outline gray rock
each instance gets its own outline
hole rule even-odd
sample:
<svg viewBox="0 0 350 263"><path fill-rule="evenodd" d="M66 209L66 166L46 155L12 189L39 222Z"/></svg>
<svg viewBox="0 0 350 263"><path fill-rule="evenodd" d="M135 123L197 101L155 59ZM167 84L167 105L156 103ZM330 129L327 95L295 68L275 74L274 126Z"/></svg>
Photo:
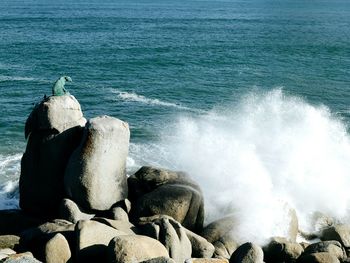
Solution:
<svg viewBox="0 0 350 263"><path fill-rule="evenodd" d="M246 243L237 248L237 249L232 255L229 261L231 263L263 263L263 250L258 246L254 244L250 243Z"/></svg>
<svg viewBox="0 0 350 263"><path fill-rule="evenodd" d="M192 246L192 252L191 256L194 258L210 258L214 255L215 247L204 238L196 234L189 230L185 229L186 234L190 241Z"/></svg>
<svg viewBox="0 0 350 263"><path fill-rule="evenodd" d="M304 254L310 254L322 252L327 252L335 256L341 261L345 260L346 256L345 250L344 249L340 243L340 242L333 240L331 241L327 241L319 242L311 244L305 248L303 255Z"/></svg>
<svg viewBox="0 0 350 263"><path fill-rule="evenodd" d="M350 225L344 224L339 224L323 229L320 235L320 239L324 241L336 240L337 241L341 243L341 244L345 249L349 257L350 247Z"/></svg>
<svg viewBox="0 0 350 263"><path fill-rule="evenodd" d="M284 238L278 237L274 237L276 238L272 238L268 245L263 248L265 262L272 262L270 263L279 262L292 262L296 260L302 253L303 251L303 247L299 244L295 242L291 242Z"/></svg>
<svg viewBox="0 0 350 263"><path fill-rule="evenodd" d="M168 252L164 246L158 241L152 238L146 236L138 235L126 235L122 236L118 236L112 239L108 246L108 262L113 263L121 263L140 262L151 259L156 258L162 257L169 258Z"/></svg>
<svg viewBox="0 0 350 263"><path fill-rule="evenodd" d="M71 253L69 245L67 241L63 235L59 233L58 233L46 243L45 250L45 262L48 263L66 263L70 261L71 257Z"/></svg>
<svg viewBox="0 0 350 263"><path fill-rule="evenodd" d="M137 231L136 227L131 223L127 221L121 220L116 220L99 217L96 217L92 219L92 221L96 221L100 223L102 223L117 230L123 231L125 233L129 235L135 234Z"/></svg>
<svg viewBox="0 0 350 263"><path fill-rule="evenodd" d="M32 254L30 252L27 252L23 253L10 255L5 259L0 262L7 263L40 263L42 262L34 258Z"/></svg>
<svg viewBox="0 0 350 263"><path fill-rule="evenodd" d="M73 96L68 95L57 97L50 97L44 100L34 108L26 123L26 135L29 137L26 149L21 161L21 172L19 184L20 196L20 207L26 212L34 215L50 217L57 216L59 204L64 196L64 190L63 179L66 166L71 154L79 144L82 136L82 127L86 121L83 117L79 103Z"/></svg>
<svg viewBox="0 0 350 263"><path fill-rule="evenodd" d="M114 237L124 235L128 235L124 232L116 229L99 222L90 220L82 220L77 223L75 228L76 238L76 259L80 262L105 262L106 260L107 247L109 243Z"/></svg>
<svg viewBox="0 0 350 263"><path fill-rule="evenodd" d="M7 248L14 249L19 243L20 237L16 235L1 235L0 238L0 249Z"/></svg>
<svg viewBox="0 0 350 263"><path fill-rule="evenodd" d="M183 263L187 259L191 258L192 250L192 245L187 235L184 227L179 223L169 216L159 215L155 216L146 218L140 218L140 225L148 226L148 233L145 234L160 241L165 247L168 251L171 258L174 259L178 263Z"/></svg>
<svg viewBox="0 0 350 263"><path fill-rule="evenodd" d="M172 217L188 229L197 232L201 230L203 226L204 214L204 206L202 193L198 185L194 182L185 174L181 172L175 172L164 169L149 167L143 167L128 179L130 191L129 197L133 205L129 216L132 221L136 221L141 217L146 217L156 215L167 215Z"/></svg>
<svg viewBox="0 0 350 263"><path fill-rule="evenodd" d="M221 238L213 243L213 244L215 248L214 255L215 258L224 258L229 259L234 251L238 248L238 245L236 241L234 240L233 236L229 233L227 233L227 234L221 237L219 237Z"/></svg>
<svg viewBox="0 0 350 263"><path fill-rule="evenodd" d="M63 199L60 206L59 213L60 218L67 220L73 223L77 223L80 220L88 220L94 217L96 215L92 214L84 213L78 206L76 203L69 199L65 198L66 199Z"/></svg>
<svg viewBox="0 0 350 263"><path fill-rule="evenodd" d="M81 144L73 153L68 163L64 179L64 183L66 191L69 197L82 208L86 210L108 210L117 202L126 198L128 193L126 171L125 173L126 160L128 152L130 133L128 124L118 119L106 116L90 119L86 126Z"/></svg>
<svg viewBox="0 0 350 263"><path fill-rule="evenodd" d="M325 252L319 252L321 253L306 254L298 258L297 263L340 263L340 262L337 258L337 257L329 253Z"/></svg>
<svg viewBox="0 0 350 263"><path fill-rule="evenodd" d="M141 263L176 263L173 259L166 257L159 257L155 258L147 260L140 262Z"/></svg>

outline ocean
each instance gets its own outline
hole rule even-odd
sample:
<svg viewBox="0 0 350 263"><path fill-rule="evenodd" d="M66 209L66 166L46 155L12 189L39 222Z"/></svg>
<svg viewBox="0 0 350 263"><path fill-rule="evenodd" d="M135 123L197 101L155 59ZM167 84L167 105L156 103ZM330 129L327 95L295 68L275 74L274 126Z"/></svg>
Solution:
<svg viewBox="0 0 350 263"><path fill-rule="evenodd" d="M207 222L233 212L242 223L237 234L244 239L256 240L285 233L286 207L295 207L303 228L310 229L313 216L316 212L328 214L341 221L349 221L350 153L350 2L346 0L325 1L285 0L209 0L205 1L181 0L76 1L20 0L0 0L0 155L0 209L18 207L18 183L21 157L25 149L24 124L35 103L51 93L52 84L60 75L69 75L74 81L65 86L80 102L86 118L108 115L127 121L131 129L130 153L128 160L128 175L143 165L153 165L187 172L201 185L206 199Z"/></svg>

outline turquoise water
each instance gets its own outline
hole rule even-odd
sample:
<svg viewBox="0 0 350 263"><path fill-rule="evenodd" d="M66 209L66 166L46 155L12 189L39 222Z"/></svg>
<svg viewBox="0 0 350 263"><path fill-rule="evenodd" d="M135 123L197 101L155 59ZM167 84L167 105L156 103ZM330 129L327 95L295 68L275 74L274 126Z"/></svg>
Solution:
<svg viewBox="0 0 350 263"><path fill-rule="evenodd" d="M350 2L346 0L324 1L275 1L271 0L229 1L147 0L109 1L28 1L1 0L0 5L0 102L2 109L0 116L0 173L2 182L14 181L18 176L20 155L25 150L24 123L33 106L46 94L50 95L53 82L63 74L71 76L74 82L65 87L80 101L86 118L106 114L125 120L130 124L132 137L128 166L131 171L145 163L185 170L203 182L211 182L210 187L218 181L209 179L221 174L230 182L231 175L236 178L265 175L278 192L290 183L298 193L304 194L297 181L289 182L291 177L323 181L315 176L325 173L324 178L339 175L339 180L348 188L346 176L350 160L348 126L350 119ZM287 199L298 207L298 199L291 194ZM16 187L15 183L2 190L6 194ZM315 197L308 207L317 206L321 202ZM13 205L11 197L5 196L9 206ZM245 163L253 164L254 171L249 170ZM348 207L348 199L344 200L343 207ZM220 204L224 204L229 198L223 198Z"/></svg>

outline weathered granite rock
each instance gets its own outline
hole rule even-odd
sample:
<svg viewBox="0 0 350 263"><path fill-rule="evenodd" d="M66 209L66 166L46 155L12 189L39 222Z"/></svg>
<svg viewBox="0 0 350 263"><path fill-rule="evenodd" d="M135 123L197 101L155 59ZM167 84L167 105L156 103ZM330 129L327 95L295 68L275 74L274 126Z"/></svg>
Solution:
<svg viewBox="0 0 350 263"><path fill-rule="evenodd" d="M215 247L204 238L196 234L189 230L185 229L186 234L190 241L192 246L192 252L191 256L194 258L210 258L214 255Z"/></svg>
<svg viewBox="0 0 350 263"><path fill-rule="evenodd" d="M64 196L64 190L63 179L66 166L71 154L80 142L82 134L82 126L84 126L86 121L83 117L80 105L76 99L70 95L57 97L53 96L45 99L35 107L26 122L26 137L29 136L26 150L21 161L21 172L19 184L20 194L20 206L25 212L40 216L52 217L57 215L60 202Z"/></svg>
<svg viewBox="0 0 350 263"><path fill-rule="evenodd" d="M92 219L92 221L96 221L100 223L104 224L115 229L123 232L129 235L131 235L137 233L137 228L131 223L127 221L121 220L116 220L99 217L96 217Z"/></svg>
<svg viewBox="0 0 350 263"><path fill-rule="evenodd" d="M187 260L186 259L185 263L228 263L230 262L226 259L212 258L192 258Z"/></svg>
<svg viewBox="0 0 350 263"><path fill-rule="evenodd" d="M33 257L32 253L28 252L23 253L15 254L10 255L5 259L0 262L4 263L40 263L42 262L38 260Z"/></svg>
<svg viewBox="0 0 350 263"><path fill-rule="evenodd" d="M298 258L297 263L340 263L340 262L337 258L337 257L329 253L325 252L319 252L321 253L306 254Z"/></svg>
<svg viewBox="0 0 350 263"><path fill-rule="evenodd" d="M192 250L192 245L187 235L184 227L172 218L168 216L160 215L146 218L140 218L139 225L144 226L143 230L143 234L149 236L158 240L163 244L168 251L171 258L175 260L178 263L183 263L186 259L191 258Z"/></svg>
<svg viewBox="0 0 350 263"><path fill-rule="evenodd" d="M167 215L172 217L188 229L197 232L202 229L204 217L204 206L202 193L198 185L194 182L185 174L181 172L175 172L164 169L149 167L143 167L132 176L128 178L129 192L129 198L132 202L132 208L129 216L132 221L136 221L141 217L146 217L156 215Z"/></svg>
<svg viewBox="0 0 350 263"><path fill-rule="evenodd" d="M8 248L13 249L19 244L20 237L16 235L1 235L0 238L0 249Z"/></svg>
<svg viewBox="0 0 350 263"><path fill-rule="evenodd" d="M347 256L345 251L340 242L333 240L331 241L327 241L319 242L311 244L305 248L303 255L308 254L310 254L322 252L327 252L335 256L341 261L345 260Z"/></svg>
<svg viewBox="0 0 350 263"><path fill-rule="evenodd" d="M128 235L122 231L116 229L99 222L90 220L82 220L77 223L75 228L76 238L76 258L78 262L105 262L106 260L107 247L109 243L114 237L124 235Z"/></svg>
<svg viewBox="0 0 350 263"><path fill-rule="evenodd" d="M176 263L173 259L166 257L159 257L155 258L147 260L140 262L141 263Z"/></svg>
<svg viewBox="0 0 350 263"><path fill-rule="evenodd" d="M3 248L1 249L0 250L0 260L2 260L10 256L11 255L13 255L17 253L13 250L9 248Z"/></svg>
<svg viewBox="0 0 350 263"><path fill-rule="evenodd" d="M66 198L62 200L59 211L59 217L63 219L67 220L73 223L77 223L80 220L88 220L94 217L96 215L92 214L84 213L78 206L76 203L69 199Z"/></svg>
<svg viewBox="0 0 350 263"><path fill-rule="evenodd" d="M69 197L82 208L86 210L108 210L117 202L126 198L128 193L127 180L125 169L128 151L130 134L128 124L118 119L106 116L101 116L89 120L86 126L81 144L73 153L68 163L64 179L64 183L66 191Z"/></svg>
<svg viewBox="0 0 350 263"><path fill-rule="evenodd" d="M40 261L45 261L45 247L48 241L54 237L58 233L62 234L68 242L69 242L70 246L74 246L76 242L75 239L75 232L74 234L75 225L68 221L59 219L57 219L50 222L44 223L38 227L27 230L21 233L19 247L20 251L31 251L37 259L42 260Z"/></svg>
<svg viewBox="0 0 350 263"><path fill-rule="evenodd" d="M237 249L232 255L229 261L231 263L263 263L263 250L258 246L254 244L250 243L246 243L237 248Z"/></svg>
<svg viewBox="0 0 350 263"><path fill-rule="evenodd" d="M69 245L67 241L63 235L59 233L58 233L47 242L45 246L45 262L48 263L68 263L71 258L71 253Z"/></svg>
<svg viewBox="0 0 350 263"><path fill-rule="evenodd" d="M127 213L123 208L119 207L116 207L111 209L112 217L115 220L119 220L128 222L129 220L128 214Z"/></svg>
<svg viewBox="0 0 350 263"><path fill-rule="evenodd" d="M323 229L320 235L320 239L324 241L336 240L337 241L341 243L341 244L345 249L349 257L350 253L350 225L344 224L339 224Z"/></svg>
<svg viewBox="0 0 350 263"><path fill-rule="evenodd" d="M272 238L268 245L263 248L264 254L264 258L265 262L269 263L270 261L271 263L278 262L290 262L294 261L301 255L303 251L303 247L299 244L295 242L289 242L286 238L276 237Z"/></svg>
<svg viewBox="0 0 350 263"><path fill-rule="evenodd" d="M21 233L21 232L25 230L39 225L43 223L43 220L30 216L29 216L22 211L17 209L12 209L8 210L0 210L0 235L17 235Z"/></svg>
<svg viewBox="0 0 350 263"><path fill-rule="evenodd" d="M227 233L227 234L221 237L220 238L220 239L213 242L214 248L215 248L214 255L215 258L224 258L229 259L234 251L238 248L238 244L234 239L231 233Z"/></svg>
<svg viewBox="0 0 350 263"><path fill-rule="evenodd" d="M164 257L167 258L169 257L168 251L166 249L160 242L152 238L146 236L138 235L126 235L122 236L118 236L112 239L108 246L108 262L113 263L119 263L140 262L154 258Z"/></svg>

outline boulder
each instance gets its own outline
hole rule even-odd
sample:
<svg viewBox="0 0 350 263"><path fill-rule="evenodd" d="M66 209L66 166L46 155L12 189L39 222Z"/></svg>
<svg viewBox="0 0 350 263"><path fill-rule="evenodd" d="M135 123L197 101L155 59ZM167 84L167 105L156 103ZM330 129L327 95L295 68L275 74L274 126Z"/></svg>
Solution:
<svg viewBox="0 0 350 263"><path fill-rule="evenodd" d="M26 122L26 137L29 136L26 149L21 161L21 173L19 182L20 198L20 207L26 212L37 216L48 217L52 217L57 216L59 204L64 196L64 190L63 179L66 166L71 154L79 144L82 136L82 126L84 126L86 121L83 117L80 105L76 99L70 95L66 95L58 97L54 96L46 98L35 107Z"/></svg>
<svg viewBox="0 0 350 263"><path fill-rule="evenodd" d="M59 233L58 233L46 243L45 250L45 262L48 263L66 263L70 261L71 257L71 253L69 245L67 241L63 235Z"/></svg>
<svg viewBox="0 0 350 263"><path fill-rule="evenodd" d="M65 198L66 199L63 199L60 206L59 213L60 218L67 220L73 223L77 223L80 220L88 220L94 217L96 215L92 214L84 213L78 206L76 203L69 199Z"/></svg>
<svg viewBox="0 0 350 263"><path fill-rule="evenodd" d="M141 218L139 224L143 227L144 235L147 235L160 241L165 247L168 251L171 258L175 260L178 263L183 263L187 259L191 258L192 250L192 245L186 233L186 229L181 226L182 225L170 217L161 215L163 216L156 216L145 218Z"/></svg>
<svg viewBox="0 0 350 263"><path fill-rule="evenodd" d="M8 248L13 249L19 244L20 237L16 235L1 235L0 238L0 249Z"/></svg>
<svg viewBox="0 0 350 263"><path fill-rule="evenodd" d="M197 232L201 230L203 226L204 214L204 209L203 196L198 185L194 182L185 174L181 172L175 172L164 169L149 167L143 167L132 176L128 178L129 192L129 198L133 203L129 216L132 221L136 221L141 217L147 217L155 215L167 215L172 217L188 229Z"/></svg>
<svg viewBox="0 0 350 263"><path fill-rule="evenodd" d="M212 258L192 258L187 260L186 259L185 263L228 263L230 262L226 259Z"/></svg>
<svg viewBox="0 0 350 263"><path fill-rule="evenodd" d="M32 253L28 252L23 252L25 253L13 254L9 255L7 258L1 261L3 263L40 263L42 262L38 260L33 257Z"/></svg>
<svg viewBox="0 0 350 263"><path fill-rule="evenodd" d="M234 239L231 233L227 233L227 234L223 236L218 240L213 243L215 249L214 253L214 257L217 258L224 258L229 259L234 251L238 248L238 244L237 243Z"/></svg>
<svg viewBox="0 0 350 263"><path fill-rule="evenodd" d="M146 236L138 235L126 235L122 236L117 236L111 240L108 246L108 262L113 263L117 262L120 263L141 262L147 260L155 258L163 257L168 258L169 256L168 252L164 246L158 241L152 238Z"/></svg>
<svg viewBox="0 0 350 263"><path fill-rule="evenodd" d="M308 254L310 254L322 252L327 252L335 256L341 261L345 260L346 258L346 254L344 249L340 243L340 242L333 240L331 241L327 241L319 242L311 244L306 248L305 249L303 255Z"/></svg>
<svg viewBox="0 0 350 263"><path fill-rule="evenodd" d="M273 238L272 238L268 245L267 245L263 248L264 254L264 258L265 262L269 263L270 261L271 263L278 262L292 262L296 260L302 253L303 251L303 247L299 244L295 242L289 242L286 238L277 237Z"/></svg>
<svg viewBox="0 0 350 263"><path fill-rule="evenodd" d="M77 205L87 211L96 210L108 210L117 202L126 198L128 193L127 180L125 169L128 152L130 133L129 128L127 123L115 118L106 116L101 116L89 120L85 128L82 141L78 148L73 153L68 163L64 178L64 183L67 194Z"/></svg>
<svg viewBox="0 0 350 263"><path fill-rule="evenodd" d="M232 255L229 261L231 263L263 263L263 259L264 255L263 254L263 250L258 246L254 244L248 242L238 247L237 249Z"/></svg>
<svg viewBox="0 0 350 263"><path fill-rule="evenodd" d="M0 235L18 235L25 230L39 225L43 223L43 220L30 216L26 214L21 210L15 209L12 209L8 210L0 210Z"/></svg>
<svg viewBox="0 0 350 263"><path fill-rule="evenodd" d="M117 230L122 231L127 234L130 235L137 233L137 228L131 223L127 221L121 220L116 220L99 217L96 217L92 219L92 221L96 221L100 223L104 224Z"/></svg>
<svg viewBox="0 0 350 263"><path fill-rule="evenodd" d="M189 230L185 229L186 234L190 241L192 246L192 252L191 256L194 258L210 258L214 255L215 247L204 238L196 234Z"/></svg>
<svg viewBox="0 0 350 263"><path fill-rule="evenodd" d="M53 238L58 233L62 234L69 243L72 248L76 244L75 237L75 232L74 234L75 225L70 222L65 220L60 220L58 219L51 222L48 222L39 226L35 228L29 229L21 233L19 247L20 251L24 251L28 250L32 252L36 258L42 261L45 261L45 249L47 242Z"/></svg>
<svg viewBox="0 0 350 263"><path fill-rule="evenodd" d="M350 225L344 224L339 224L326 228L321 231L320 238L322 241L326 241L335 240L341 243L341 244L345 249L349 257L350 247Z"/></svg>
<svg viewBox="0 0 350 263"><path fill-rule="evenodd" d="M325 252L319 252L321 253L306 254L298 258L297 263L340 263L340 262L337 258L337 257L329 253Z"/></svg>
<svg viewBox="0 0 350 263"><path fill-rule="evenodd" d="M3 248L1 249L0 250L0 260L2 260L10 256L11 255L13 255L17 253L13 250L9 248Z"/></svg>
<svg viewBox="0 0 350 263"><path fill-rule="evenodd" d="M76 259L80 262L105 262L106 260L107 247L110 242L114 237L128 234L124 232L111 227L99 222L90 220L82 220L77 223L75 228L76 238Z"/></svg>
<svg viewBox="0 0 350 263"><path fill-rule="evenodd" d="M115 207L111 209L112 217L115 220L125 221L128 222L129 220L128 214L127 213L123 208L119 207Z"/></svg>

